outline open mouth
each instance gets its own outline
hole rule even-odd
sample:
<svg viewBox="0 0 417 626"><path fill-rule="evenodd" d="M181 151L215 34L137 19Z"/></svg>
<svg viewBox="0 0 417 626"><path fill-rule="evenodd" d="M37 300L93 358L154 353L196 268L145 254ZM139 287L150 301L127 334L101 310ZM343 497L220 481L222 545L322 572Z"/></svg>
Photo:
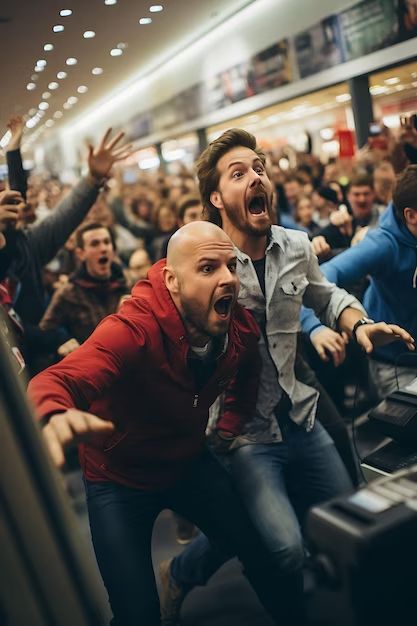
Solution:
<svg viewBox="0 0 417 626"><path fill-rule="evenodd" d="M107 264L109 260L108 257L104 256L103 256L98 259L98 263L103 266Z"/></svg>
<svg viewBox="0 0 417 626"><path fill-rule="evenodd" d="M266 200L264 194L253 197L248 204L248 209L251 214L255 215L259 215L266 212Z"/></svg>
<svg viewBox="0 0 417 626"><path fill-rule="evenodd" d="M214 304L214 308L217 314L225 318L230 314L233 303L233 296L225 296L217 300Z"/></svg>

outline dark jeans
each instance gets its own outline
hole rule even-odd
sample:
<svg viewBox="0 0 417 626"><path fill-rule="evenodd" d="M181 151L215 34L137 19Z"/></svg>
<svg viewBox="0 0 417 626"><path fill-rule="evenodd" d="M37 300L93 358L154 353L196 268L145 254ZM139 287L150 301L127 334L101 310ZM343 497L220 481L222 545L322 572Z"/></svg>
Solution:
<svg viewBox="0 0 417 626"><path fill-rule="evenodd" d="M233 486L229 475L209 452L205 452L190 468L186 476L172 487L159 492L134 489L110 482L86 482L87 499L93 543L99 567L106 587L117 626L160 626L159 602L151 558L151 538L154 522L162 509L169 508L196 524L205 534L216 548L229 557L237 555L244 567L245 573L266 609L277 623L282 613L282 601L278 602L277 593L280 583L279 569L272 553L267 550L249 518Z"/></svg>

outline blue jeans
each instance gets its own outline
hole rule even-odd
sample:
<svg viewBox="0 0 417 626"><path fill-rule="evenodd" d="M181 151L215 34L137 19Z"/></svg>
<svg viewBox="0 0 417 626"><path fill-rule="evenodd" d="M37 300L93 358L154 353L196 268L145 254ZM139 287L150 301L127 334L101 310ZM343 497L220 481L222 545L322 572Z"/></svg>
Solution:
<svg viewBox="0 0 417 626"><path fill-rule="evenodd" d="M160 626L159 602L151 558L151 538L154 522L162 509L169 508L196 524L227 559L236 554L243 564L245 573L266 609L274 619L278 619L279 609L276 596L278 570L273 557L266 549L251 522L226 470L207 451L191 465L187 474L172 487L159 492L134 489L110 482L86 482L87 499L93 543L98 563L107 591L117 626Z"/></svg>
<svg viewBox="0 0 417 626"><path fill-rule="evenodd" d="M287 418L279 421L284 440L276 444L256 444L243 446L230 454L230 471L235 485L245 505L249 515L278 566L281 581L278 588L279 602L287 606L282 616L282 624L290 623L291 605L302 604L302 571L304 559L304 549L301 530L309 508L352 489L351 481L331 439L320 423L316 422L312 432L307 432ZM218 550L213 550L204 535L200 535L173 561L171 570L175 581L189 588L204 584L228 558Z"/></svg>

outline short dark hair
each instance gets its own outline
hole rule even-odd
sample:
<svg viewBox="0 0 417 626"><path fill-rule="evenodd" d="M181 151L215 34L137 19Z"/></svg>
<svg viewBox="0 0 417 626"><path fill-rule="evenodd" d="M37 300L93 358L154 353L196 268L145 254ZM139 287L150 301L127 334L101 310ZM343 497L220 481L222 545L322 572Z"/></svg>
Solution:
<svg viewBox="0 0 417 626"><path fill-rule="evenodd" d="M373 177L368 174L364 173L358 173L353 175L349 182L348 187L348 192L354 186L358 187L361 186L369 186L373 191L374 187L374 182Z"/></svg>
<svg viewBox="0 0 417 626"><path fill-rule="evenodd" d="M218 138L209 144L200 156L197 162L196 167L199 186L205 216L209 221L221 226L222 222L220 212L211 202L210 197L213 191L217 190L219 182L220 174L217 168L217 164L221 157L235 147L245 147L254 150L264 165L266 160L265 155L258 147L255 136L245 130L236 128L233 128L226 131Z"/></svg>
<svg viewBox="0 0 417 626"><path fill-rule="evenodd" d="M77 229L76 234L76 247L83 249L84 247L84 241L83 236L86 232L103 228L107 230L111 238L114 250L116 248L115 244L115 240L113 231L107 226L101 223L97 222L89 222Z"/></svg>
<svg viewBox="0 0 417 626"><path fill-rule="evenodd" d="M187 210L192 207L201 205L201 198L195 195L186 195L179 200L177 207L177 212L179 220L184 221L184 216Z"/></svg>
<svg viewBox="0 0 417 626"><path fill-rule="evenodd" d="M400 222L405 223L404 210L407 208L411 208L417 211L417 165L411 165L406 168L401 176L398 180L396 187L393 194L393 206L396 217Z"/></svg>

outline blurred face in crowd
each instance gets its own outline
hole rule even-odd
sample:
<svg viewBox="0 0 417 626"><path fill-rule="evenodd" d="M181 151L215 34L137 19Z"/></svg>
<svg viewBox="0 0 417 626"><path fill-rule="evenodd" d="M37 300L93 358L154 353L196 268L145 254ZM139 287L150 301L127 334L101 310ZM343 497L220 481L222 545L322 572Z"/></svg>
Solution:
<svg viewBox="0 0 417 626"><path fill-rule="evenodd" d="M193 345L205 345L210 338L226 333L230 323L232 312L238 296L239 280L236 271L236 257L233 244L227 235L218 227L207 222L193 222L178 230L170 241L165 272L165 282L190 334L190 340Z"/></svg>
<svg viewBox="0 0 417 626"><path fill-rule="evenodd" d="M309 226L313 220L313 216L314 208L310 198L304 197L298 201L296 211L296 221L300 223L301 225L305 226Z"/></svg>
<svg viewBox="0 0 417 626"><path fill-rule="evenodd" d="M158 227L161 232L169 232L173 230L177 225L177 217L174 211L169 207L164 205L159 209L158 218Z"/></svg>
<svg viewBox="0 0 417 626"><path fill-rule="evenodd" d="M334 190L337 194L338 202L342 203L344 199L343 194L342 188L337 181L330 181L328 184L329 187Z"/></svg>
<svg viewBox="0 0 417 626"><path fill-rule="evenodd" d="M352 185L348 193L348 200L352 209L353 216L358 219L366 218L371 216L374 199L375 196L374 191L369 185Z"/></svg>
<svg viewBox="0 0 417 626"><path fill-rule="evenodd" d="M187 224L193 221L198 221L203 219L203 206L200 204L196 204L198 205L191 206L186 209L184 213L183 220L183 225Z"/></svg>
<svg viewBox="0 0 417 626"><path fill-rule="evenodd" d="M284 183L284 188L287 199L291 205L295 205L299 197L303 191L301 186L299 182L295 180L291 180Z"/></svg>
<svg viewBox="0 0 417 626"><path fill-rule="evenodd" d="M111 277L111 265L114 258L114 249L110 233L106 227L89 230L83 233L83 248L76 248L77 256L85 265L88 274L94 278L105 279Z"/></svg>
<svg viewBox="0 0 417 626"><path fill-rule="evenodd" d="M151 263L148 254L145 249L141 249L135 251L131 256L129 261L129 265L130 275L133 281L137 282L139 280L145 278L147 273L151 266Z"/></svg>
<svg viewBox="0 0 417 626"><path fill-rule="evenodd" d="M273 221L272 206L273 186L266 172L265 166L255 151L245 147L238 146L232 149L221 157L217 164L217 169L220 175L218 189L212 193L210 198L213 205L220 210L224 229L229 232L234 229L251 236L262 237L268 233Z"/></svg>

